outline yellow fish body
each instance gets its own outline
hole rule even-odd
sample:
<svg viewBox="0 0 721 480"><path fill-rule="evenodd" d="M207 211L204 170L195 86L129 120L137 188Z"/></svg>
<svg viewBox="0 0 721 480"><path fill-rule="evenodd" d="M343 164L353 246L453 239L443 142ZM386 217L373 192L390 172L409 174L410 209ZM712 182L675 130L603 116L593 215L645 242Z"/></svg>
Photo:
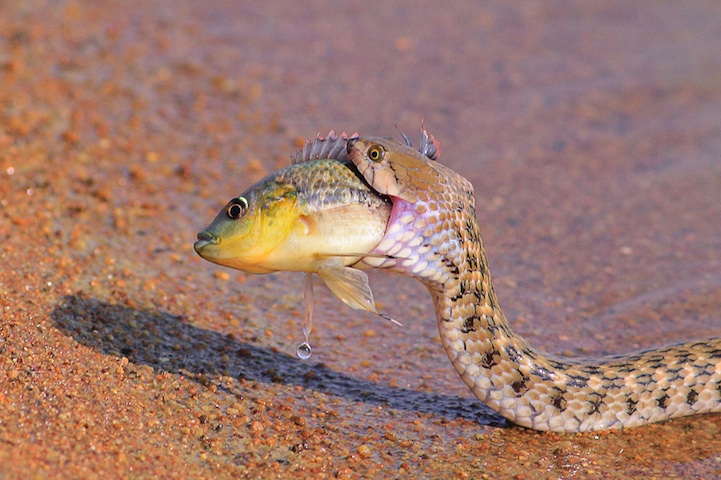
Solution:
<svg viewBox="0 0 721 480"><path fill-rule="evenodd" d="M333 293L352 308L368 310L378 314L366 274L353 266L376 247L385 234L392 207L389 199L371 189L348 158L346 150L347 135L336 136L332 131L327 138L317 138L295 155L293 164L278 171L253 185L241 195L230 200L207 228L199 233L194 248L199 255L208 261L250 273L269 273L277 271L297 271L317 273Z"/></svg>
<svg viewBox="0 0 721 480"><path fill-rule="evenodd" d="M251 273L268 273L276 271L294 271L315 272L333 258L347 266L359 261L363 252L371 251L383 237L391 208L390 202L370 189L357 175L352 165L332 159L319 159L291 165L258 182L241 195L229 201L207 228L200 233L194 247L198 254L212 262Z"/></svg>

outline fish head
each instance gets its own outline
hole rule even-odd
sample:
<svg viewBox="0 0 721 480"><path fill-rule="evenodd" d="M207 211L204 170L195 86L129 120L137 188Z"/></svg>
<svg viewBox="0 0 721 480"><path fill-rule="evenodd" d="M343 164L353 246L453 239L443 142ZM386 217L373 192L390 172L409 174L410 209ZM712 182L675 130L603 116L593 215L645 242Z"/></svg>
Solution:
<svg viewBox="0 0 721 480"><path fill-rule="evenodd" d="M290 185L267 179L253 186L241 195L230 200L217 215L210 225L200 232L194 245L194 250L203 258L214 263L251 273L268 273L283 269L273 264L272 257L277 248L286 241L298 224L298 213L296 207L297 191Z"/></svg>

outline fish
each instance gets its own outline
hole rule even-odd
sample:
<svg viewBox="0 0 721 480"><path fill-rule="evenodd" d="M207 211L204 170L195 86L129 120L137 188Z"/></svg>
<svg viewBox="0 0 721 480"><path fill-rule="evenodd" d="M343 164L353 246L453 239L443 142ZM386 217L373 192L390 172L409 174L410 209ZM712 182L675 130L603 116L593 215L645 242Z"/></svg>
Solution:
<svg viewBox="0 0 721 480"><path fill-rule="evenodd" d="M377 309L366 273L361 269L368 269L361 260L379 244L386 232L392 208L389 197L378 193L369 186L347 155L347 142L352 136L331 132L325 137L318 136L312 141L307 140L292 158L292 164L264 178L226 203L211 223L197 235L194 250L204 259L220 265L255 274L289 271L317 274L334 295L351 308L369 311L389 319ZM312 280L306 275L306 319L312 315Z"/></svg>

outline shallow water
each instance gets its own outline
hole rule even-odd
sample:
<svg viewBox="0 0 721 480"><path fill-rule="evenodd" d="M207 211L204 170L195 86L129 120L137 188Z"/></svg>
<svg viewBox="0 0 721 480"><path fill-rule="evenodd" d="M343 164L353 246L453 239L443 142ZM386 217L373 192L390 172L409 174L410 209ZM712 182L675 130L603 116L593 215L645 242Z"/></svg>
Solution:
<svg viewBox="0 0 721 480"><path fill-rule="evenodd" d="M441 161L469 177L476 189L479 217L502 305L529 342L561 355L601 355L721 334L721 55L721 7L715 2L568 3L564 2L462 4L290 2L244 5L234 1L174 2L8 2L0 4L0 286L2 358L0 362L0 472L12 479L31 471L53 477L164 475L181 470L188 476L441 477L713 477L720 471L719 415L700 416L621 432L581 435L539 434L511 426L474 400L442 353L427 292L411 280L379 273L370 277L381 309L404 324L401 328L374 316L353 311L317 288L312 358L303 363L294 354L303 337L301 275L249 276L205 263L192 252L194 236L229 198L287 162L298 139L335 129L395 136L396 125L416 140L421 119L442 144Z"/></svg>

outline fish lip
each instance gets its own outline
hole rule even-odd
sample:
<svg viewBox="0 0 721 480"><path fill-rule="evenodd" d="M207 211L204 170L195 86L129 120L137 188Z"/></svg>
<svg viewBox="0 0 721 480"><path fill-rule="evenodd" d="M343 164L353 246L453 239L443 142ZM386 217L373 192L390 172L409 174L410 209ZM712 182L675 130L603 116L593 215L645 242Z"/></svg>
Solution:
<svg viewBox="0 0 721 480"><path fill-rule="evenodd" d="M193 247L196 253L200 253L202 249L209 245L216 245L220 243L220 239L216 236L206 230L204 230L197 234L197 240L194 244Z"/></svg>

